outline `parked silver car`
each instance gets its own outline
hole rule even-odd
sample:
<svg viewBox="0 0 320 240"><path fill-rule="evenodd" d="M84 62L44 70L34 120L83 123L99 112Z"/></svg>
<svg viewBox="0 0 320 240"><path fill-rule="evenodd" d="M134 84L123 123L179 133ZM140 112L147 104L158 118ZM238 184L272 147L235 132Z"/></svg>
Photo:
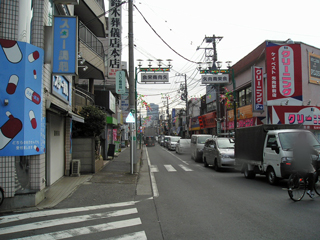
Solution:
<svg viewBox="0 0 320 240"><path fill-rule="evenodd" d="M191 152L190 147L191 139L179 139L176 145L176 153L181 154L185 153L189 153Z"/></svg>
<svg viewBox="0 0 320 240"><path fill-rule="evenodd" d="M194 134L193 136L192 134L190 146L191 152L191 158L195 160L197 162L201 162L202 160L202 153L204 145L206 140L213 137L212 135L202 134Z"/></svg>
<svg viewBox="0 0 320 240"><path fill-rule="evenodd" d="M170 150L174 150L176 149L176 145L178 141L181 137L175 136L170 136L168 140L168 144L167 142L168 148Z"/></svg>
<svg viewBox="0 0 320 240"><path fill-rule="evenodd" d="M202 157L205 168L206 167L210 166L208 165L213 165L215 170L218 171L222 168L234 168L235 161L234 154L235 156L234 145L234 139L230 138L222 138L216 137L218 138L211 138L206 140L203 150L203 153Z"/></svg>

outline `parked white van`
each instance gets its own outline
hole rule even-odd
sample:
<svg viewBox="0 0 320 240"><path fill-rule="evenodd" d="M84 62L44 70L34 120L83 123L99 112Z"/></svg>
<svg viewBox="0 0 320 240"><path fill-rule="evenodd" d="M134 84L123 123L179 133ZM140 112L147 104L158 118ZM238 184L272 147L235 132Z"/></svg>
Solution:
<svg viewBox="0 0 320 240"><path fill-rule="evenodd" d="M202 134L193 134L191 138L191 146L190 144L191 152L191 158L195 160L196 162L201 161L202 161L202 153L205 142L208 138L212 138L213 137L212 135Z"/></svg>

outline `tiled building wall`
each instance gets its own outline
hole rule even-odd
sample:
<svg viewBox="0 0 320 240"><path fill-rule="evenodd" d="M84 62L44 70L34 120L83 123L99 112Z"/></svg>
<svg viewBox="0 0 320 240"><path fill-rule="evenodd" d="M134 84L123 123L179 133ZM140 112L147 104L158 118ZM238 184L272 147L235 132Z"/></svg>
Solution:
<svg viewBox="0 0 320 240"><path fill-rule="evenodd" d="M70 173L70 163L72 159L71 146L71 136L70 129L72 125L72 119L70 118L66 118L66 122L65 120L66 125L65 130L66 128L65 135L65 162L66 160L65 169L65 174L67 177Z"/></svg>
<svg viewBox="0 0 320 240"><path fill-rule="evenodd" d="M4 189L5 193L5 197L14 197L15 191L15 157L0 157L0 186Z"/></svg>
<svg viewBox="0 0 320 240"><path fill-rule="evenodd" d="M4 39L17 40L18 38L18 33L17 35L18 29L18 22L19 4L19 0L2 0L0 3L0 39Z"/></svg>
<svg viewBox="0 0 320 240"><path fill-rule="evenodd" d="M19 7L18 9L19 1L17 0L3 0L0 4L0 39L4 39L17 40L18 17ZM5 193L5 197L14 197L15 191L15 157L0 157L0 185L4 189Z"/></svg>
<svg viewBox="0 0 320 240"><path fill-rule="evenodd" d="M44 49L44 27L46 23L47 17L46 19L49 1L50 0L33 0L33 12L32 27L31 44ZM30 163L30 179L31 189L40 190L46 187L45 180L45 154L37 155L31 156ZM42 78L43 80L43 84L49 80L50 80L50 74L47 73L47 70L44 64L43 70L43 74ZM44 91L43 93L43 116L45 116L45 105L46 101Z"/></svg>

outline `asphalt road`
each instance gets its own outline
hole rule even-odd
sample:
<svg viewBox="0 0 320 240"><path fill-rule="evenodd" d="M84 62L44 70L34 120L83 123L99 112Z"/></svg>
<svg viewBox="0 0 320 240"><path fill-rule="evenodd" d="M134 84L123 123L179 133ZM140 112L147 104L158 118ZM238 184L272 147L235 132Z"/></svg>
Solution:
<svg viewBox="0 0 320 240"><path fill-rule="evenodd" d="M312 200L307 196L300 202L293 202L282 188L286 188L286 181L281 181L278 186L270 186L264 177L258 177L252 180L245 179L241 173L233 170L215 171L211 168L205 168L203 164L194 162L188 154L179 155L160 146L147 147L137 187L133 176L125 173L114 171L110 173L107 168L95 175L91 181L79 187L76 192L53 209L5 216L0 216L0 239L63 239L67 238L80 239L127 239L172 240L181 239L186 240L205 239L320 239L318 229L320 217L320 196ZM148 175L149 168L151 179L152 192Z"/></svg>
<svg viewBox="0 0 320 240"><path fill-rule="evenodd" d="M164 239L320 239L319 227L320 215L320 196L312 200L307 196L300 202L295 203L289 197L286 191L281 189L287 186L285 181L281 181L278 186L272 186L267 183L266 179L262 176L252 180L245 179L241 173L229 169L218 173L211 168L206 168L200 163L195 163L187 154L179 155L157 145L156 147L147 149L151 165L153 169L159 196L154 199Z"/></svg>

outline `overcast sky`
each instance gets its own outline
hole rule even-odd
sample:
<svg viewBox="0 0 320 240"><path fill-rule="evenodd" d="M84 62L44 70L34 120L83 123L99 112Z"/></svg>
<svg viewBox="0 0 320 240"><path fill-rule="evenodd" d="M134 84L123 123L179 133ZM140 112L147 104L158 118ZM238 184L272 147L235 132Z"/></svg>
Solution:
<svg viewBox="0 0 320 240"><path fill-rule="evenodd" d="M218 61L224 62L230 60L234 64L266 40L286 40L290 38L294 41L299 41L320 48L319 12L320 6L320 0L308 0L304 1L290 0L271 0L267 1L251 0L231 0L227 1L207 0L192 1L178 0L138 0L133 2L157 33L177 52L185 58L195 62L203 61L204 55L204 50L197 50L198 45L203 48L212 46L202 42L205 36L220 36L224 38L217 45ZM178 91L180 82L184 82L184 77L175 77L176 73L182 73L187 75L189 97L199 97L205 93L205 86L201 86L196 64L190 62L179 56L162 42L144 21L139 12L134 10L134 42L135 46L134 59L144 59L143 67L147 67L148 63L147 59L153 59L153 66L156 66L156 59L172 59L173 68L170 73L170 84L138 84L138 93L147 96L143 98L149 103L154 103L163 106L161 97L169 95L170 109L185 107L185 103L180 99ZM128 61L128 4L123 4L122 25L123 29L122 36L122 61ZM107 10L109 1L105 0ZM227 68L225 63L222 68Z"/></svg>

